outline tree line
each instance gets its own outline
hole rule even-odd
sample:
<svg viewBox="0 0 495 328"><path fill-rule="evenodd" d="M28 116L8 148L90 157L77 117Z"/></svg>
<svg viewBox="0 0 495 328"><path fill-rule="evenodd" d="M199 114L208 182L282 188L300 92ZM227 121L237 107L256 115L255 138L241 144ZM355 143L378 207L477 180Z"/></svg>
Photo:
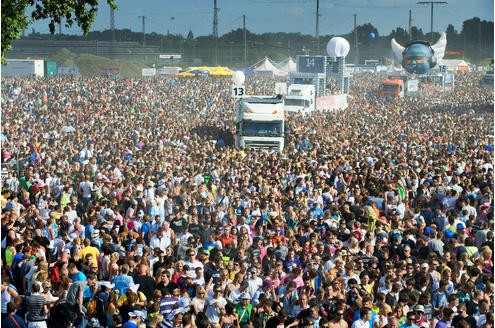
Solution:
<svg viewBox="0 0 495 328"><path fill-rule="evenodd" d="M192 30L185 36L178 34L171 34L147 33L144 37L145 46L151 46L158 47L160 52L167 53L181 53L185 56L193 56L204 57L206 53L211 57L219 56L222 62L233 63L244 54L244 46L250 60L266 56L276 60L282 60L290 56L294 57L301 54L316 55L325 55L326 42L335 35L321 35L319 42L311 35L306 35L299 33L274 32L258 34L246 30L246 43L244 43L244 31L239 28L220 36L217 41L213 36L204 36L194 37ZM376 27L369 23L366 23L344 35L340 35L348 40L351 45L348 62L357 62L358 56L361 63L368 59L378 59L383 62L391 57L390 40L394 37L400 44L404 45L413 40L424 40L434 43L440 38L440 32L426 33L420 28L413 26L410 32L400 26L393 30L387 35L381 35ZM448 25L445 31L447 35L447 53L446 58L462 58L476 63L493 57L493 50L494 30L493 21L480 20L477 16L463 22L461 32L456 31L452 24ZM81 41L88 40L127 42L138 42L143 43L143 34L139 32L134 32L129 29L120 29L116 30L92 31L85 36L40 34L33 31L24 39L53 39Z"/></svg>

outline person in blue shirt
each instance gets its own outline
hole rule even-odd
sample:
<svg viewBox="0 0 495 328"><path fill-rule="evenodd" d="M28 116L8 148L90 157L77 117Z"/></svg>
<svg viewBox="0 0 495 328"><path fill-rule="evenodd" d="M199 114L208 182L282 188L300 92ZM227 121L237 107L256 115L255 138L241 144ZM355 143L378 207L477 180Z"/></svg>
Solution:
<svg viewBox="0 0 495 328"><path fill-rule="evenodd" d="M135 328L139 327L142 322L144 322L146 316L143 311L135 310L137 311L129 312L128 314L130 318L129 321L125 322L122 327L125 328Z"/></svg>
<svg viewBox="0 0 495 328"><path fill-rule="evenodd" d="M92 217L94 218L91 218L87 225L86 224L84 233L85 237L86 238L90 240L92 239L93 234L95 231L94 227L96 226L97 222L97 221L96 217Z"/></svg>
<svg viewBox="0 0 495 328"><path fill-rule="evenodd" d="M409 311L411 312L408 312L406 318L406 322L398 328L417 328L419 327L415 324L414 323L416 319L416 316L414 312L413 311Z"/></svg>
<svg viewBox="0 0 495 328"><path fill-rule="evenodd" d="M2 320L1 325L2 327L7 328L27 328L27 326L24 320L19 316L15 314L15 311L17 307L14 302L8 302L7 305L7 316Z"/></svg>
<svg viewBox="0 0 495 328"><path fill-rule="evenodd" d="M69 275L72 281L72 282L81 281L86 281L87 279L86 275L82 272L78 270L75 264L71 263L68 267ZM89 286L87 285L84 291L83 296L84 299L90 299L91 297L91 290Z"/></svg>
<svg viewBox="0 0 495 328"><path fill-rule="evenodd" d="M447 294L446 290L448 286L448 281L444 280L440 280L438 289L433 292L432 295L431 303L434 308L436 314L437 314L442 306L446 306L448 302L447 299Z"/></svg>
<svg viewBox="0 0 495 328"><path fill-rule="evenodd" d="M313 202L313 207L308 210L308 212L313 212L313 216L316 220L317 219L321 216L323 216L324 213L321 207L319 202Z"/></svg>
<svg viewBox="0 0 495 328"><path fill-rule="evenodd" d="M129 269L129 265L127 264L123 264L120 269L121 273L113 278L112 282L115 286L114 285L114 290L118 290L119 291L119 295L123 295L128 289L128 288L132 283L133 285L133 279L132 277L128 275Z"/></svg>

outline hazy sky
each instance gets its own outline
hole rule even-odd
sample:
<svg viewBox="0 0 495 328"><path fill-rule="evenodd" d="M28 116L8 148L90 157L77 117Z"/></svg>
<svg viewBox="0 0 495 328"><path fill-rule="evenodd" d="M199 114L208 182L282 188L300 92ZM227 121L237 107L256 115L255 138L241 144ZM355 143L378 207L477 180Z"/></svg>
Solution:
<svg viewBox="0 0 495 328"><path fill-rule="evenodd" d="M320 35L336 35L348 33L353 30L355 13L358 26L369 22L376 27L380 35L387 35L397 27L408 28L409 9L412 11L412 25L423 29L424 34L430 31L430 5L419 5L416 0L320 0ZM115 25L117 29L128 28L136 32L142 32L142 21L138 16L146 16L145 23L146 32L181 34L186 36L190 28L195 36L212 34L213 26L213 0L115 0L119 8L115 12ZM316 22L316 0L218 0L218 31L220 36L235 29L242 27L242 15L246 15L246 25L248 30L255 33L272 32L297 32L314 35ZM481 20L493 21L494 11L494 0L451 0L446 4L434 4L434 31L444 31L450 22L459 33L462 28L462 21L478 16ZM104 30L110 27L110 10L105 0L100 0L101 6L92 30ZM32 27L38 32L48 33L47 23L36 22ZM62 34L81 34L80 29L74 28L69 30L63 27Z"/></svg>

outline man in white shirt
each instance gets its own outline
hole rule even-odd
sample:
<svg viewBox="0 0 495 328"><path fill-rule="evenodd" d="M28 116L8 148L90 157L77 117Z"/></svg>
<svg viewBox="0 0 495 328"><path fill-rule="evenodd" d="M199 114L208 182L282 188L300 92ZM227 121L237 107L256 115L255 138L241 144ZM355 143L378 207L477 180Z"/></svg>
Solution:
<svg viewBox="0 0 495 328"><path fill-rule="evenodd" d="M79 187L79 194L82 196L83 200L83 205L85 212L91 199L92 192L93 186L93 182L89 181L90 177L88 173L87 175L86 173L84 181L80 182Z"/></svg>
<svg viewBox="0 0 495 328"><path fill-rule="evenodd" d="M371 318L372 313L370 308L368 308L364 307L360 309L360 318L353 323L351 327L352 328L370 328L370 324L369 322Z"/></svg>
<svg viewBox="0 0 495 328"><path fill-rule="evenodd" d="M213 289L214 293L206 299L205 304L205 313L209 320L213 324L219 324L220 318L226 314L225 310L225 306L227 303L226 298L222 297L223 291L221 284L215 284Z"/></svg>
<svg viewBox="0 0 495 328"><path fill-rule="evenodd" d="M249 271L250 273L250 277L248 280L248 291L251 297L253 297L257 290L262 287L263 283L263 281L258 275L258 271L256 267L252 267Z"/></svg>
<svg viewBox="0 0 495 328"><path fill-rule="evenodd" d="M159 228L157 231L157 234L152 237L150 241L150 246L151 248L155 248L157 247L163 250L165 250L170 244L170 239L165 237L164 235L163 228Z"/></svg>

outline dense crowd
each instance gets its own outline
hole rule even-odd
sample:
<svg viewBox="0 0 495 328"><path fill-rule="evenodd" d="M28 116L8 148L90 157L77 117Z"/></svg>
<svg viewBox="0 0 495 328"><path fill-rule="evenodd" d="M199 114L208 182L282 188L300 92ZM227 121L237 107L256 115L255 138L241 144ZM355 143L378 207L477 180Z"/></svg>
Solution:
<svg viewBox="0 0 495 328"><path fill-rule="evenodd" d="M24 78L2 79L2 168L7 169L2 181L2 284L1 295L2 327L156 327L269 327L396 328L493 327L493 182L493 90L478 88L480 76L474 73L457 73L454 92L443 91L432 83L421 83L419 96L385 102L368 95L377 91L381 76L369 74L352 76L348 109L336 112L316 112L308 117L288 116L284 153L271 153L236 149L232 143L235 133L235 99L230 98L230 79L207 77L184 79L165 77L149 79ZM272 94L275 80L248 76L246 83L249 94Z"/></svg>

